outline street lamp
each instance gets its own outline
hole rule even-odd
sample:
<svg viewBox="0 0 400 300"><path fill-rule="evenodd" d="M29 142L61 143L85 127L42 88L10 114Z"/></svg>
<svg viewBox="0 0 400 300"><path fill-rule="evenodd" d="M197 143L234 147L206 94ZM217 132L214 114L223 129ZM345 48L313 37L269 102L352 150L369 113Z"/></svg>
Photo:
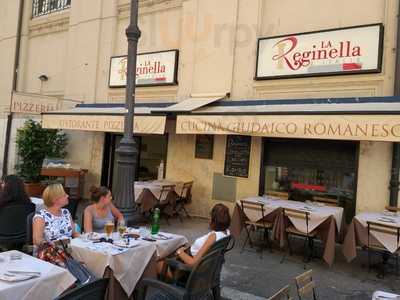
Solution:
<svg viewBox="0 0 400 300"><path fill-rule="evenodd" d="M124 120L124 134L116 151L117 157L117 177L116 186L114 190L115 204L123 214L127 222L130 223L135 220L135 216L137 211L137 206L134 200L134 184L137 166L138 149L137 144L133 136L136 78L137 49L138 41L141 35L138 25L138 0L131 0L130 23L126 30L126 34L128 42L127 71L126 98L125 106L127 110Z"/></svg>

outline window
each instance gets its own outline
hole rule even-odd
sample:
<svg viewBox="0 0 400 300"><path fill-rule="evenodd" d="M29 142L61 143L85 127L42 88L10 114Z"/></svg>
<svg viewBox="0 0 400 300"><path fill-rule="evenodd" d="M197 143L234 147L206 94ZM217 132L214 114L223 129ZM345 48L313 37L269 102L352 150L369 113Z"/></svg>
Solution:
<svg viewBox="0 0 400 300"><path fill-rule="evenodd" d="M333 201L344 208L346 220L351 220L354 214L356 197L356 181L358 164L357 159L357 144L353 142L324 140L306 140L300 139L296 140L284 139L269 139L264 141L263 174L264 179L263 186L263 192L267 194L270 192L281 192L288 193L290 200L302 201L313 200L321 198L327 201Z"/></svg>
<svg viewBox="0 0 400 300"><path fill-rule="evenodd" d="M33 18L52 13L53 12L63 10L69 8L71 4L71 0L33 0L33 4L32 17Z"/></svg>

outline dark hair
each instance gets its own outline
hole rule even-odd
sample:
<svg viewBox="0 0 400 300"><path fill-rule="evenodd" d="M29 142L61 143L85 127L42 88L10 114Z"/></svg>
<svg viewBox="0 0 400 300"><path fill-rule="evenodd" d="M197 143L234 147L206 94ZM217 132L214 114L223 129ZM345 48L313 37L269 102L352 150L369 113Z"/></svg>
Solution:
<svg viewBox="0 0 400 300"><path fill-rule="evenodd" d="M223 204L217 204L212 208L211 213L211 217L210 228L215 231L224 231L228 229L230 225L231 221L231 219L228 207Z"/></svg>
<svg viewBox="0 0 400 300"><path fill-rule="evenodd" d="M99 202L100 198L106 196L111 191L106 187L102 186L98 187L93 186L90 188L91 196L91 200L96 203Z"/></svg>
<svg viewBox="0 0 400 300"><path fill-rule="evenodd" d="M8 175L2 178L3 183L4 181L4 187L0 194L0 207L3 207L9 204L16 204L31 203L30 199L25 190L25 187L22 179L15 175Z"/></svg>

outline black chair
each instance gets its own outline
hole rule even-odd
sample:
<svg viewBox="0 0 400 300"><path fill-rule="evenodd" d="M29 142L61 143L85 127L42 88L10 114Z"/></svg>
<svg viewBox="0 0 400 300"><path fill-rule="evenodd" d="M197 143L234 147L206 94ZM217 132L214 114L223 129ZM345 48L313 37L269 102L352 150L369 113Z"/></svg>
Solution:
<svg viewBox="0 0 400 300"><path fill-rule="evenodd" d="M66 292L62 295L56 298L55 300L104 300L105 295L107 288L109 279L103 278L94 281L90 283L77 287L71 290Z"/></svg>
<svg viewBox="0 0 400 300"><path fill-rule="evenodd" d="M218 263L214 277L212 287L213 299L220 299L221 290L220 285L220 274L222 270L223 265L225 262L225 254L234 248L235 242L234 238L231 236L227 236L214 243L207 252L205 256L215 251L220 251L222 255L222 259ZM180 274L180 278L173 278L173 282L174 284L182 287L186 285L186 282L189 276L193 269L192 267L188 266L179 260L175 258L166 258L166 264L170 269L174 271L174 274ZM186 277L181 275L186 271ZM165 278L165 274L167 270L163 270L165 271L163 278Z"/></svg>
<svg viewBox="0 0 400 300"><path fill-rule="evenodd" d="M212 290L214 282L214 277L218 267L221 263L223 256L221 250L217 250L204 256L196 266L194 266L184 287L180 287L176 285L163 282L159 280L144 278L140 287L140 295L139 299L183 299L187 300L194 299L205 299L212 298Z"/></svg>
<svg viewBox="0 0 400 300"><path fill-rule="evenodd" d="M35 206L32 202L28 204L20 204L7 206L1 209L0 210L0 245L6 249L10 249L14 248L19 249L23 246L26 241L27 235L27 230L26 221L28 215L35 211Z"/></svg>

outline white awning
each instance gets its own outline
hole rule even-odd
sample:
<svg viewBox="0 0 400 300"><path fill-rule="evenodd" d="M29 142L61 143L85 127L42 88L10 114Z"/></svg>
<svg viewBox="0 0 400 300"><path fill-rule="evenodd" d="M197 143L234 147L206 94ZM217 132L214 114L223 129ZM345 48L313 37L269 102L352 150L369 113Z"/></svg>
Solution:
<svg viewBox="0 0 400 300"><path fill-rule="evenodd" d="M42 124L43 128L77 130L90 131L113 132L118 133L124 131L124 116L127 110L122 106L84 105L86 106L78 106L72 109L60 111L47 112L42 114ZM166 115L155 115L151 114L151 110L155 107L135 107L134 127L133 132L137 134L165 134L166 119Z"/></svg>
<svg viewBox="0 0 400 300"><path fill-rule="evenodd" d="M194 111L189 114L177 116L176 133L181 134L234 134L269 137L355 140L400 142L400 97L369 97L371 98L303 99L275 100L220 101Z"/></svg>

